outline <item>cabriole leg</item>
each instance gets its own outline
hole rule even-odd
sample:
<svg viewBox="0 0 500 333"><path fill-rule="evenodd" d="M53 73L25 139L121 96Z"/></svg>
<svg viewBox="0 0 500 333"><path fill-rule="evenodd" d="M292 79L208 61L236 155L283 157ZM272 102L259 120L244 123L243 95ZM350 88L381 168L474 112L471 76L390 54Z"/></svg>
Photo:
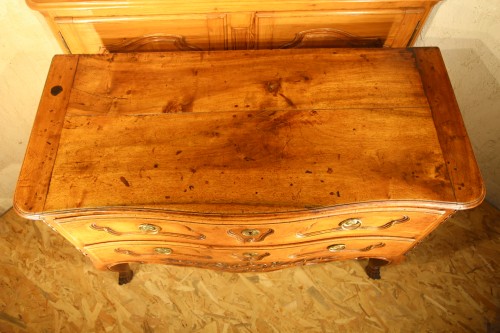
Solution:
<svg viewBox="0 0 500 333"><path fill-rule="evenodd" d="M128 263L121 263L123 264L118 264L113 266L109 268L111 271L118 272L119 274L118 281L119 285L127 284L128 283L132 280L133 276L133 272L130 267Z"/></svg>
<svg viewBox="0 0 500 333"><path fill-rule="evenodd" d="M387 260L374 258L370 258L366 267L365 270L369 278L374 279L379 279L381 278L380 271L380 267L387 265L390 262Z"/></svg>

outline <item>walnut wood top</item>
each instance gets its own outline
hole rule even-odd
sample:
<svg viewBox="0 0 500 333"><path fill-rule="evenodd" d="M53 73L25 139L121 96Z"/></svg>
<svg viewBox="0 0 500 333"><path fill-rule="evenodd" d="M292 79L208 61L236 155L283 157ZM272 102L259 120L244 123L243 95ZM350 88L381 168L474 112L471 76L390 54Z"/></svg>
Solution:
<svg viewBox="0 0 500 333"><path fill-rule="evenodd" d="M47 81L17 188L14 206L23 215L34 218L44 215L108 211L155 211L206 216L281 214L302 214L340 209L350 204L357 207L414 206L442 209L465 209L479 204L484 197L484 188L438 48L422 49L389 49L283 50L55 56Z"/></svg>

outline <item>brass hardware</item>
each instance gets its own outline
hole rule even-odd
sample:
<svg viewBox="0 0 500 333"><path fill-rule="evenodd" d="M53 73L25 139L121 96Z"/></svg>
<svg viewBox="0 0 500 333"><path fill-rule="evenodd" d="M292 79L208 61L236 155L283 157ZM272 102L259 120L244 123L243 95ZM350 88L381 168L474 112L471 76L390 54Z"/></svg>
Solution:
<svg viewBox="0 0 500 333"><path fill-rule="evenodd" d="M153 234L158 232L161 228L155 225L151 224L142 224L138 226L139 230L145 232L149 233L153 233Z"/></svg>
<svg viewBox="0 0 500 333"><path fill-rule="evenodd" d="M259 256L259 254L255 252L247 252L243 253L243 256L246 258L251 258Z"/></svg>
<svg viewBox="0 0 500 333"><path fill-rule="evenodd" d="M202 240L207 239L205 235L197 233L196 235L182 234L180 233L162 232L162 228L158 226L150 224L142 224L137 228L142 232L120 232L108 227L99 226L94 223L90 225L90 228L99 231L103 231L115 236L134 235L144 235L144 233L155 234L170 237L176 237L197 240ZM188 227L185 228L191 232L195 232Z"/></svg>
<svg viewBox="0 0 500 333"><path fill-rule="evenodd" d="M362 226L362 220L358 218L351 218L340 222L338 227L330 229L326 229L307 233L303 233L299 232L296 235L297 238L302 238L316 236L328 233L342 231L353 230L357 229L364 230L379 230L388 229L398 224L403 223L410 221L410 218L405 215L402 218L390 221L380 226Z"/></svg>
<svg viewBox="0 0 500 333"><path fill-rule="evenodd" d="M345 244L335 244L327 247L327 249L331 252L336 252L340 251L345 250L346 247Z"/></svg>
<svg viewBox="0 0 500 333"><path fill-rule="evenodd" d="M172 253L173 252L172 249L168 248L160 247L156 247L158 248L154 248L154 251L157 253L167 255Z"/></svg>
<svg viewBox="0 0 500 333"><path fill-rule="evenodd" d="M246 237L254 237L259 235L260 233L260 231L256 229L245 229L241 231L241 234Z"/></svg>
<svg viewBox="0 0 500 333"><path fill-rule="evenodd" d="M264 240L268 236L274 233L273 229L262 230L254 229L246 229L240 230L236 229L236 230L231 229L227 231L228 235L235 238L240 242L243 243L256 242L260 242Z"/></svg>
<svg viewBox="0 0 500 333"><path fill-rule="evenodd" d="M354 230L358 228L362 225L362 221L360 219L354 218L349 218L339 223L339 226L344 230Z"/></svg>

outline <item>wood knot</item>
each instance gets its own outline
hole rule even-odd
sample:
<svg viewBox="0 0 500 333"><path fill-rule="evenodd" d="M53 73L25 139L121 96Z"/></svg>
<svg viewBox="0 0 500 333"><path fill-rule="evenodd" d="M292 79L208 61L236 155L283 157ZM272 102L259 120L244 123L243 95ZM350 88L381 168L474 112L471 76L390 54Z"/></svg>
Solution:
<svg viewBox="0 0 500 333"><path fill-rule="evenodd" d="M279 80L267 81L265 84L265 88L268 93L272 93L275 97L281 89L281 77Z"/></svg>
<svg viewBox="0 0 500 333"><path fill-rule="evenodd" d="M62 92L63 90L62 86L58 85L54 86L53 86L50 91L51 95L56 96Z"/></svg>

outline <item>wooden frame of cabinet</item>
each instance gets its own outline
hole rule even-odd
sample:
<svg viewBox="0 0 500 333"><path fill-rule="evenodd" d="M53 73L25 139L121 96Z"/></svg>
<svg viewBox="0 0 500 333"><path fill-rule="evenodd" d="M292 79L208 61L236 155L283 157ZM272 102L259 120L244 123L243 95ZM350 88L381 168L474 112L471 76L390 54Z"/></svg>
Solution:
<svg viewBox="0 0 500 333"><path fill-rule="evenodd" d="M214 1L198 0L188 1L133 0L129 1L27 0L29 6L43 14L64 50L71 53L142 52L154 51L262 49L317 47L404 47L411 46L433 7L439 0L414 0L398 1L376 0L357 1L351 0L323 1Z"/></svg>

